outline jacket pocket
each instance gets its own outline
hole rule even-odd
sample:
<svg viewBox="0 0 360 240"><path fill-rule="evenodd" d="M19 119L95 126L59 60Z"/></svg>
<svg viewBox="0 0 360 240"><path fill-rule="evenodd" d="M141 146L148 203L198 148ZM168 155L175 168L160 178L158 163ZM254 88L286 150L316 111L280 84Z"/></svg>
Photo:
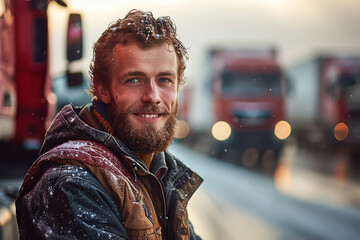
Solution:
<svg viewBox="0 0 360 240"><path fill-rule="evenodd" d="M124 225L127 230L129 237L134 240L143 240L141 239L154 240L161 239L161 228L158 224L156 217L155 213L151 211L145 202L141 200L142 201L136 202L132 202L125 204L124 209Z"/></svg>

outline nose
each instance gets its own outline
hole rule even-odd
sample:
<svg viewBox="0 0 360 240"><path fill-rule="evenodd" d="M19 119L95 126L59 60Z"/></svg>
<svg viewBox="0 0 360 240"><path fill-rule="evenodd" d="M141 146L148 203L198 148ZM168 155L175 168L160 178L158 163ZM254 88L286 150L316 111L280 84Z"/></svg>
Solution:
<svg viewBox="0 0 360 240"><path fill-rule="evenodd" d="M152 80L148 82L150 83L144 86L144 92L142 96L141 101L144 104L158 104L162 101L160 99L159 90L157 84L156 85L155 81Z"/></svg>

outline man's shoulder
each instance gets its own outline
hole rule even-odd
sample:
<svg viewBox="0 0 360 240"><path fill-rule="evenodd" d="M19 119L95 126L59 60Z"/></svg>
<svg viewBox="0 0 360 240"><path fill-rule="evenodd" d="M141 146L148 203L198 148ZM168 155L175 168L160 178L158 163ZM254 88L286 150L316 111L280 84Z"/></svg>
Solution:
<svg viewBox="0 0 360 240"><path fill-rule="evenodd" d="M62 164L52 164L43 172L42 176L39 180L39 182L51 186L70 184L74 186L78 185L85 189L89 188L86 186L90 185L97 188L102 189L102 185L92 173L88 170L82 167L74 165Z"/></svg>
<svg viewBox="0 0 360 240"><path fill-rule="evenodd" d="M54 179L54 180L70 178L85 180L85 179L90 180L96 179L88 170L82 167L74 165L68 164L52 164L54 165L50 165L43 173L43 176L47 177L49 179Z"/></svg>
<svg viewBox="0 0 360 240"><path fill-rule="evenodd" d="M52 184L67 181L71 183L83 180L86 183L90 184L94 183L98 184L99 183L109 190L107 181L102 181L102 180L116 177L119 183L124 182L133 182L128 170L127 170L116 156L106 149L103 145L89 141L83 140L79 141L70 141L62 144L41 155L28 171L25 177L20 193L25 194L29 191L39 182L47 181Z"/></svg>
<svg viewBox="0 0 360 240"><path fill-rule="evenodd" d="M100 195L108 201L113 198L111 195L103 184L99 181L98 177L94 175L91 171L82 167L74 165L60 165L56 164L56 165L51 166L45 170L38 184L43 185L42 188L45 189L51 189L53 188L63 192L63 194L68 194L69 191L77 194L84 195Z"/></svg>
<svg viewBox="0 0 360 240"><path fill-rule="evenodd" d="M110 150L102 144L94 141L86 140L76 140L74 141L69 141L51 149L51 150L41 156L40 161L50 162L52 161L59 162L65 164L81 166L87 169L91 167L96 167L103 168L115 173L121 173L126 175L128 171L124 166L123 162Z"/></svg>

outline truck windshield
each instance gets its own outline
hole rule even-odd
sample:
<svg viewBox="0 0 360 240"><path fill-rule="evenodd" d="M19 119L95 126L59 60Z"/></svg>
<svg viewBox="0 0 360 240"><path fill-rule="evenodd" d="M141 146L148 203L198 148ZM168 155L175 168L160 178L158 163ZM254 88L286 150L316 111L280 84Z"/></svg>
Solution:
<svg viewBox="0 0 360 240"><path fill-rule="evenodd" d="M243 96L247 97L258 96L280 96L280 75L278 72L272 73L260 73L238 72L224 72L222 79L223 79L222 86L224 94L230 96Z"/></svg>

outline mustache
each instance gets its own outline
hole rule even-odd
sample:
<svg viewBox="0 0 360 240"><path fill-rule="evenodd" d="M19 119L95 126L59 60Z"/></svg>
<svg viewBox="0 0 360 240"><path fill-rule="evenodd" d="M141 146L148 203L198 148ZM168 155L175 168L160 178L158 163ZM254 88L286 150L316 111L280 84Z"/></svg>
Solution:
<svg viewBox="0 0 360 240"><path fill-rule="evenodd" d="M144 106L130 107L126 112L127 114L142 113L149 113L166 114L170 114L171 112L165 107L160 107L156 105L142 105Z"/></svg>

